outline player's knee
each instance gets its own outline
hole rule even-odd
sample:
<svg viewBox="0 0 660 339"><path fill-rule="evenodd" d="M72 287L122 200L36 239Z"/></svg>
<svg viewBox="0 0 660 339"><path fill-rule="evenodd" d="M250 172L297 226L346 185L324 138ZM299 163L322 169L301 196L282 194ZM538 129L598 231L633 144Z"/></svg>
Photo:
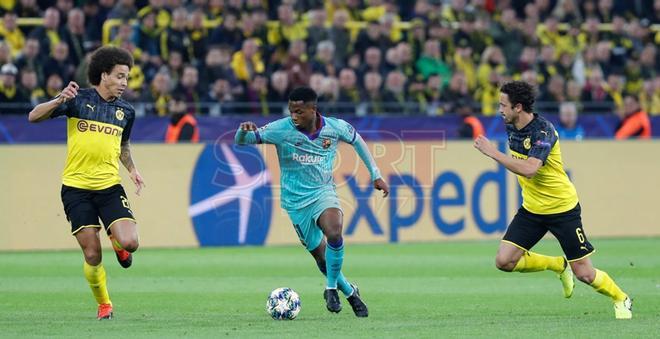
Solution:
<svg viewBox="0 0 660 339"><path fill-rule="evenodd" d="M101 263L102 255L100 249L85 249L83 252L85 260L88 264L92 266L96 266Z"/></svg>
<svg viewBox="0 0 660 339"><path fill-rule="evenodd" d="M139 247L139 243L137 239L133 238L133 239L126 240L122 242L120 242L121 247L131 253L136 251L138 248Z"/></svg>
<svg viewBox="0 0 660 339"><path fill-rule="evenodd" d="M509 257L501 256L497 256L495 262L495 264L498 269L502 271L508 272L512 272L517 263L518 262Z"/></svg>
<svg viewBox="0 0 660 339"><path fill-rule="evenodd" d="M594 281L595 277L595 272L593 269L583 268L579 268L577 269L573 268L573 271L576 278L582 282L586 284L590 284Z"/></svg>
<svg viewBox="0 0 660 339"><path fill-rule="evenodd" d="M326 235L328 243L332 244L333 243L337 243L342 241L342 227L339 223L339 225L334 225L326 229Z"/></svg>

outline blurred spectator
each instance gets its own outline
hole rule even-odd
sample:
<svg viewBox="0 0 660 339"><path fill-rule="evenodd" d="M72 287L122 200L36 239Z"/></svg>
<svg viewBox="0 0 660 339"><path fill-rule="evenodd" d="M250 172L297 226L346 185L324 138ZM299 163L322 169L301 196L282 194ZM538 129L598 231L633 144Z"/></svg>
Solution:
<svg viewBox="0 0 660 339"><path fill-rule="evenodd" d="M325 114L333 115L337 114L342 113L341 107L338 106L338 102L339 88L338 80L334 77L325 77L322 82L320 94L319 99L319 105L324 115Z"/></svg>
<svg viewBox="0 0 660 339"><path fill-rule="evenodd" d="M317 52L315 57L311 62L311 68L313 72L318 72L323 74L326 76L336 76L339 68L341 65L337 62L334 54L335 50L335 46L333 42L329 40L324 40L326 41L321 41L316 49Z"/></svg>
<svg viewBox="0 0 660 339"><path fill-rule="evenodd" d="M519 22L515 15L515 11L509 8L502 11L500 20L494 22L491 28L491 34L496 45L501 47L509 68L513 67L518 59L522 51L525 46L522 39L522 33L519 28Z"/></svg>
<svg viewBox="0 0 660 339"><path fill-rule="evenodd" d="M552 76L548 82L548 84L541 94L537 100L541 109L548 113L558 113L554 108L566 100L565 89L565 79L559 74Z"/></svg>
<svg viewBox="0 0 660 339"><path fill-rule="evenodd" d="M384 103L384 111L388 113L401 114L405 114L410 113L407 106L407 99L405 87L407 79L405 75L400 71L395 70L387 74L385 84L385 90L382 99Z"/></svg>
<svg viewBox="0 0 660 339"><path fill-rule="evenodd" d="M414 59L414 55L410 44L406 42L400 42L396 45L396 49L400 63L399 68L397 69L401 70L406 77L413 77L416 73L416 63L417 59Z"/></svg>
<svg viewBox="0 0 660 339"><path fill-rule="evenodd" d="M29 102L29 98L24 96L22 92L18 90L16 83L18 71L17 67L12 64L4 64L0 69L0 101L7 107L2 110L1 114L23 114L28 112L30 108Z"/></svg>
<svg viewBox="0 0 660 339"><path fill-rule="evenodd" d="M231 86L232 94L239 95L242 93L242 88L239 82L236 78L230 64L231 62L231 53L232 49L228 46L215 46L210 48L205 58L205 62L201 64L199 68L200 82L200 86L205 93L215 79L226 79Z"/></svg>
<svg viewBox="0 0 660 339"><path fill-rule="evenodd" d="M168 115L169 103L172 99L171 93L173 88L173 84L169 73L165 71L161 71L154 76L148 89L143 94L142 101L148 103L147 112L153 114L160 116L164 116Z"/></svg>
<svg viewBox="0 0 660 339"><path fill-rule="evenodd" d="M135 5L135 0L118 0L117 4L113 8L108 14L108 18L113 19L127 20L131 19L135 19L137 16L137 11Z"/></svg>
<svg viewBox="0 0 660 339"><path fill-rule="evenodd" d="M182 96L176 95L169 103L170 121L166 132L165 141L167 143L175 143L188 142L195 143L199 142L199 128L196 120L193 114L188 111L186 107L186 99Z"/></svg>
<svg viewBox="0 0 660 339"><path fill-rule="evenodd" d="M565 102L560 105L559 116L559 125L557 126L557 130L560 139L565 140L582 140L585 136L585 132L582 126L577 123L578 119L578 113L576 104L572 102Z"/></svg>
<svg viewBox="0 0 660 339"><path fill-rule="evenodd" d="M47 77L54 73L58 74L64 83L68 84L68 82L72 80L75 72L75 67L69 60L69 49L68 45L64 42L60 42L54 45L54 50L51 57L47 59L44 65L44 70L46 77Z"/></svg>
<svg viewBox="0 0 660 339"><path fill-rule="evenodd" d="M306 60L307 58L305 54L306 48L304 40L295 40L291 42L287 58L283 62L283 70L288 73L291 88L294 88L307 85L309 81L309 78L312 72L312 68Z"/></svg>
<svg viewBox="0 0 660 339"><path fill-rule="evenodd" d="M14 9L14 11L18 17L41 17L41 10L40 10L36 0L19 0Z"/></svg>
<svg viewBox="0 0 660 339"><path fill-rule="evenodd" d="M582 97L583 101L592 103L591 111L604 113L605 112L611 112L612 110L613 99L604 88L605 84L602 73L598 67L592 71L587 82L584 87Z"/></svg>
<svg viewBox="0 0 660 339"><path fill-rule="evenodd" d="M222 23L213 30L209 42L212 44L223 44L231 46L235 50L241 47L243 39L243 35L238 25L238 14L234 12L228 12L223 15Z"/></svg>
<svg viewBox="0 0 660 339"><path fill-rule="evenodd" d="M199 87L199 76L197 68L191 65L184 65L183 72L179 86L175 89L175 93L182 96L187 105L187 112L191 114L200 114L200 105L201 101Z"/></svg>
<svg viewBox="0 0 660 339"><path fill-rule="evenodd" d="M455 72L452 76L448 87L443 91L441 93L442 108L443 112L452 113L458 113L458 106L463 105L476 106L470 94L468 84L465 75L461 72Z"/></svg>
<svg viewBox="0 0 660 339"><path fill-rule="evenodd" d="M83 11L75 7L73 10L69 11L67 15L68 19L66 28L63 33L63 38L68 46L69 54L69 59L74 66L76 66L80 64L84 58L86 51L86 46L90 44L86 36L85 25L85 17Z"/></svg>
<svg viewBox="0 0 660 339"><path fill-rule="evenodd" d="M268 92L268 100L274 103L288 103L288 96L290 87L288 74L283 71L277 71L272 74L271 79L270 88Z"/></svg>
<svg viewBox="0 0 660 339"><path fill-rule="evenodd" d="M304 41L308 35L306 27L302 22L298 22L295 17L296 13L290 5L286 4L282 4L277 7L277 15L278 19L275 25L269 27L268 36L268 44L273 48L274 60L283 60L287 51L293 41L302 40Z"/></svg>
<svg viewBox="0 0 660 339"><path fill-rule="evenodd" d="M478 136L483 135L485 136L485 130L482 123L478 118L473 115L472 105L468 102L458 101L457 112L462 119L462 123L459 127L458 134L459 139L476 139Z"/></svg>
<svg viewBox="0 0 660 339"><path fill-rule="evenodd" d="M58 73L54 73L49 76L48 77L46 81L46 86L45 90L47 99L48 98L53 98L58 95L60 94L60 93L64 88L64 84L61 78Z"/></svg>
<svg viewBox="0 0 660 339"><path fill-rule="evenodd" d="M23 98L29 98L29 101L32 106L36 106L38 104L46 101L46 95L44 90L39 87L38 78L36 72L31 69L27 68L20 71L20 80L19 89L22 93Z"/></svg>
<svg viewBox="0 0 660 339"><path fill-rule="evenodd" d="M427 40L424 45L424 50L421 58L417 61L416 66L420 74L426 79L433 74L440 75L443 80L443 84L446 85L451 77L452 71L450 67L442 60L440 50L440 43L436 40Z"/></svg>
<svg viewBox="0 0 660 339"><path fill-rule="evenodd" d="M45 11L43 25L36 28L30 33L30 37L34 37L38 40L43 53L54 53L54 46L63 39L63 31L60 25L61 18L60 17L60 13L55 7L50 7Z"/></svg>
<svg viewBox="0 0 660 339"><path fill-rule="evenodd" d="M216 116L223 114L233 114L236 112L234 102L237 100L232 92L231 83L227 79L218 78L211 86L207 96L204 101L210 105L209 111L209 115Z"/></svg>
<svg viewBox="0 0 660 339"><path fill-rule="evenodd" d="M190 40L190 46L192 57L195 63L199 63L203 61L207 52L209 43L209 33L204 24L205 13L201 9L197 9L190 12L187 31L187 35ZM238 44L236 48L240 47Z"/></svg>
<svg viewBox="0 0 660 339"><path fill-rule="evenodd" d="M349 68L345 68L340 71L339 76L339 91L338 100L340 103L357 105L361 102L361 98L359 89L357 86L357 78L355 73L353 69Z"/></svg>
<svg viewBox="0 0 660 339"><path fill-rule="evenodd" d="M324 9L316 9L308 12L309 20L309 25L307 29L308 35L306 42L308 47L307 48L307 54L312 55L317 54L317 48L321 42L327 40L329 37L329 31L325 28L326 14Z"/></svg>
<svg viewBox="0 0 660 339"><path fill-rule="evenodd" d="M252 39L248 39L243 42L241 50L234 53L232 57L231 66L237 79L241 81L247 81L250 79L254 78L255 74L260 74L265 71L265 67L258 50L256 40Z"/></svg>
<svg viewBox="0 0 660 339"><path fill-rule="evenodd" d="M154 13L155 16L156 26L159 30L164 30L168 28L170 24L171 18L170 12L165 8L165 0L149 0L149 4L141 8L138 12L138 17L144 17L148 13Z"/></svg>
<svg viewBox="0 0 660 339"><path fill-rule="evenodd" d="M346 22L348 21L349 15L347 11L342 9L335 12L333 18L332 25L329 30L328 35L329 39L335 44L335 53L336 59L344 65L344 63L348 56L352 51L352 47L350 33L346 26Z"/></svg>
<svg viewBox="0 0 660 339"><path fill-rule="evenodd" d="M0 40L0 64L6 64L11 62L13 58L12 57L10 48L6 42Z"/></svg>
<svg viewBox="0 0 660 339"><path fill-rule="evenodd" d="M477 70L477 81L480 86L489 86L492 82L492 73L495 73L499 75L504 75L507 71L505 60L501 49L496 46L491 46L486 48L482 55L480 63Z"/></svg>
<svg viewBox="0 0 660 339"><path fill-rule="evenodd" d="M57 0L55 3L55 8L59 11L61 20L61 24L59 25L63 26L67 24L68 20L68 14L74 7L74 1L72 0Z"/></svg>
<svg viewBox="0 0 660 339"><path fill-rule="evenodd" d="M242 111L245 113L252 114L269 115L270 111L268 101L268 88L267 79L261 75L257 75L248 83L243 101L250 104Z"/></svg>
<svg viewBox="0 0 660 339"><path fill-rule="evenodd" d="M381 92L382 76L377 72L372 71L365 74L364 79L364 88L365 92L363 98L368 101L368 114L380 114L384 112L383 105L383 100Z"/></svg>
<svg viewBox="0 0 660 339"><path fill-rule="evenodd" d="M381 53L391 46L390 40L382 34L380 23L376 21L372 21L368 23L366 28L360 31L354 44L354 50L361 56L366 57L365 55L369 48L375 48L379 49Z"/></svg>
<svg viewBox="0 0 660 339"><path fill-rule="evenodd" d="M651 129L651 124L647 113L641 109L637 95L628 94L623 98L624 104L623 109L619 111L620 112L621 121L615 132L615 139L622 139L639 138L642 139L650 139L652 134Z"/></svg>
<svg viewBox="0 0 660 339"><path fill-rule="evenodd" d="M134 30L132 39L134 43L142 52L144 62L148 62L158 66L162 63L162 59L160 57L159 46L160 42L159 39L162 31L156 26L156 16L154 12L147 12L140 16L138 29Z"/></svg>
<svg viewBox="0 0 660 339"><path fill-rule="evenodd" d="M651 79L644 81L642 93L641 91L640 95L640 102L643 110L653 115L660 115L660 75L656 75L655 79Z"/></svg>
<svg viewBox="0 0 660 339"><path fill-rule="evenodd" d="M18 28L17 23L17 15L12 12L6 12L3 17L2 25L0 25L0 40L4 40L7 44L9 48L11 56L14 58L16 58L22 49L25 43L25 37L23 32Z"/></svg>
<svg viewBox="0 0 660 339"><path fill-rule="evenodd" d="M496 70L492 69L488 77L488 81L485 85L483 84L479 88L475 94L475 97L480 101L481 105L482 114L487 116L494 115L498 110L497 106L499 102L499 92L500 74L498 74Z"/></svg>
<svg viewBox="0 0 660 339"><path fill-rule="evenodd" d="M178 8L173 11L171 26L161 33L160 54L163 59L167 60L172 52L176 51L180 53L185 63L191 62L194 58L191 42L187 30L187 12L185 8Z"/></svg>
<svg viewBox="0 0 660 339"><path fill-rule="evenodd" d="M365 75L370 72L378 72L382 76L385 72L385 67L382 61L382 52L379 48L375 47L370 47L365 51L364 56L364 61L359 67L358 72L358 76L363 79Z"/></svg>

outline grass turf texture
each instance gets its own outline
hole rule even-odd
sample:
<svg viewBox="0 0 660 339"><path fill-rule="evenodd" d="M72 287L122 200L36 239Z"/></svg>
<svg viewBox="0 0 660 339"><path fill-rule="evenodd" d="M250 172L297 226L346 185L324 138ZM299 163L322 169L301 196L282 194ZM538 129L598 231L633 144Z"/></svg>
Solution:
<svg viewBox="0 0 660 339"><path fill-rule="evenodd" d="M109 287L115 310L115 320L99 322L95 319L96 306L82 273L82 256L78 251L0 253L0 337L10 338L27 336L106 337L269 337L447 337L463 336L496 337L651 337L657 335L657 322L660 316L660 239L596 239L592 242L598 251L593 257L594 264L609 273L634 299L634 320L616 322L610 300L594 292L590 287L578 282L573 298L563 299L559 280L550 272L521 274L499 272L493 265L498 241L389 245L354 245L347 242L344 271L349 280L358 284L370 310L369 319L356 319L345 298L341 314L331 314L326 310L322 296L324 281L311 257L299 246L283 247L140 250L135 257L134 266L128 270L121 269L111 252L104 252ZM271 289L288 286L300 293L303 310L295 321L274 321L265 313L265 301ZM534 249L541 253L559 255L561 250L555 241L544 240Z"/></svg>

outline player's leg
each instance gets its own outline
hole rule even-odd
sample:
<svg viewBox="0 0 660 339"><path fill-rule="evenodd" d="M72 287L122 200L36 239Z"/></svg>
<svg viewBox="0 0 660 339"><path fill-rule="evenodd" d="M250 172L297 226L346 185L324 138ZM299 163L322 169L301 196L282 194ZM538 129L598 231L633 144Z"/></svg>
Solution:
<svg viewBox="0 0 660 339"><path fill-rule="evenodd" d="M521 207L518 212L514 217L509 226L503 238L497 253L495 262L498 269L507 272L519 272L523 273L534 272L549 270L559 273L563 272L566 266L566 260L562 257L556 257L548 256L536 253L530 251L533 246L540 241L547 231L542 216L536 215L529 212Z"/></svg>
<svg viewBox="0 0 660 339"><path fill-rule="evenodd" d="M558 240L570 264L572 271L579 280L591 286L598 292L611 298L614 303L615 312L615 316L620 319L628 319L632 317L631 306L631 302L626 293L624 293L609 275L605 272L594 268L589 257L595 251L585 235L581 221L581 210L579 204L572 210L558 215L550 227L550 230Z"/></svg>
<svg viewBox="0 0 660 339"><path fill-rule="evenodd" d="M99 320L112 318L112 304L109 297L106 280L106 273L102 263L102 256L101 245L99 237L99 228L82 228L74 234L84 254L84 260L83 269L85 277L98 304L98 312L97 316Z"/></svg>
<svg viewBox="0 0 660 339"><path fill-rule="evenodd" d="M317 220L317 224L323 232L326 238L325 260L326 262L326 289L324 293L328 310L332 312L339 312L341 309L341 303L337 291L337 281L343 265L344 250L342 233L343 227L343 214L339 208L327 208L322 212Z"/></svg>
<svg viewBox="0 0 660 339"><path fill-rule="evenodd" d="M93 203L93 198L94 192L66 186L62 186L61 195L65 213L71 226L71 232L76 238L83 252L84 258L83 270L86 279L98 304L98 319L110 319L112 316L112 305L108 294L106 282L106 273L101 261L102 257L101 245L98 232L101 227L99 223L98 212Z"/></svg>
<svg viewBox="0 0 660 339"><path fill-rule="evenodd" d="M314 258L319 269L324 276L328 275L327 274L327 270L325 257L326 245L326 241L322 237L320 244L314 249L309 252ZM337 281L337 287L346 297L350 297L354 292L354 288L347 280L340 271Z"/></svg>
<svg viewBox="0 0 660 339"><path fill-rule="evenodd" d="M115 185L98 193L95 197L94 201L111 242L118 261L122 267L127 268L132 265L132 253L138 249L139 245L137 226L126 195L121 185Z"/></svg>
<svg viewBox="0 0 660 339"><path fill-rule="evenodd" d="M610 297L614 304L615 316L618 319L632 319L632 301L628 296L614 281L606 272L597 269L593 267L591 261L588 257L569 262L571 267L577 278L581 281L591 286L597 292L606 296Z"/></svg>
<svg viewBox="0 0 660 339"><path fill-rule="evenodd" d="M347 300L351 306L356 316L361 317L368 317L368 307L361 298L359 290L355 285L350 284L340 271L337 281L337 287L347 298ZM320 240L319 245L309 252L314 258L320 271L327 276L326 251L327 244L318 226L311 229L314 233L318 233L318 237ZM307 236L308 242L315 244L317 236ZM327 293L324 292L324 298Z"/></svg>

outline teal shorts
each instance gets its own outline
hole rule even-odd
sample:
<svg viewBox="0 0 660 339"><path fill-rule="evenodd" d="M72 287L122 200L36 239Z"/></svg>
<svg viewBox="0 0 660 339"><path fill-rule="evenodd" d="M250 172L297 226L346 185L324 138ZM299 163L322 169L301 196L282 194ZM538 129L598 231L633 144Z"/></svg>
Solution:
<svg viewBox="0 0 660 339"><path fill-rule="evenodd" d="M325 210L329 208L336 208L341 210L338 198L334 192L332 193L324 193L321 197L311 204L301 209L297 210L287 211L289 215L295 230L302 244L309 251L316 249L320 244L323 237L323 232L317 223L318 219Z"/></svg>

